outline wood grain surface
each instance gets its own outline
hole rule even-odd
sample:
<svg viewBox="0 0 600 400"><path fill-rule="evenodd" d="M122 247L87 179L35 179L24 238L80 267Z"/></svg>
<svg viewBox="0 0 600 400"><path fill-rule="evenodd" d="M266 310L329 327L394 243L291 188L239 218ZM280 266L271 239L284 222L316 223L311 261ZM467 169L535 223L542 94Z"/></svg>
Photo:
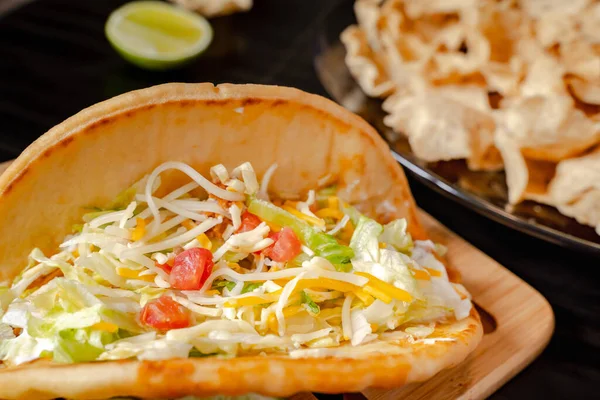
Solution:
<svg viewBox="0 0 600 400"><path fill-rule="evenodd" d="M522 280L489 257L446 228L426 213L420 210L422 220L433 240L448 246L447 261L462 274L462 282L472 295L475 302L483 311L482 316L485 329L483 340L473 354L458 366L441 372L427 382L415 384L392 390L369 389L360 394L346 395L346 399L359 400L364 397L370 400L393 400L401 398L409 400L426 399L483 399L490 395L524 368L539 355L548 343L554 330L554 315L551 307L542 295ZM301 393L292 397L293 400L316 400L315 396L309 393ZM0 173L6 169L11 162L0 163Z"/></svg>
<svg viewBox="0 0 600 400"><path fill-rule="evenodd" d="M385 391L374 389L367 390L363 394L368 400L419 399L482 399L487 397L524 368L543 350L551 338L554 327L554 315L550 306L543 296L518 277L450 231L426 213L421 211L422 220L433 240L445 244L448 248L447 261L461 272L463 283L472 295L475 303L492 317L494 321L485 321L486 329L482 342L471 356L457 367L443 371L427 382L410 385L398 389Z"/></svg>

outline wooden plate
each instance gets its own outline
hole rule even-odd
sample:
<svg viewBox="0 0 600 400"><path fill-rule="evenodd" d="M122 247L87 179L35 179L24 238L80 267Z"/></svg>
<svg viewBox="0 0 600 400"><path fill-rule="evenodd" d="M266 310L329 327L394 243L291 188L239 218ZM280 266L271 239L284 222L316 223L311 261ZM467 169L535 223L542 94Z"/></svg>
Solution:
<svg viewBox="0 0 600 400"><path fill-rule="evenodd" d="M409 400L424 399L482 399L487 397L523 369L539 355L551 338L554 327L554 315L550 305L542 295L518 277L480 251L446 228L422 210L421 212L422 221L434 241L445 244L448 248L447 259L462 275L462 282L472 295L482 317L484 325L484 337L477 349L462 363L454 368L443 371L424 383L409 385L398 389L388 390L369 389L360 394L343 395L346 400L393 400L401 398ZM315 396L309 393L294 395L292 400L315 400ZM10 162L0 163L0 173L6 169Z"/></svg>
<svg viewBox="0 0 600 400"><path fill-rule="evenodd" d="M461 364L453 368L443 371L424 383L408 385L399 389L389 390L369 389L360 394L345 394L343 400L369 400L466 399L485 399L534 360L548 344L554 329L554 316L551 306L541 294L511 272L446 228L422 210L421 219L434 241L442 243L448 246L447 260L462 274L462 282L471 293L481 315L484 325L484 337L478 348ZM315 396L311 393L294 395L293 400L316 400Z"/></svg>

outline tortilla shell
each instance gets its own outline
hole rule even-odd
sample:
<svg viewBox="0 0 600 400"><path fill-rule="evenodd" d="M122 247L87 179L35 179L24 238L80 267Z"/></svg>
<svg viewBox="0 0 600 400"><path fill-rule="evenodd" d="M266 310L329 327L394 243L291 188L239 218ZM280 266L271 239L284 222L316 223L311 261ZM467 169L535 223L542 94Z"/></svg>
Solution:
<svg viewBox="0 0 600 400"><path fill-rule="evenodd" d="M386 145L365 121L329 100L289 88L252 85L167 84L122 95L86 109L52 129L27 148L0 178L0 281L13 277L26 265L27 254L36 246L50 253L80 219L87 206L108 204L115 196L162 162L174 159L188 163L205 175L213 164L222 163L229 168L250 160L260 176L275 161L280 166L271 183L272 192L301 195L328 176L339 182L343 197L382 222L401 217L408 218L412 236L421 240L427 237L416 216L416 208L403 172L391 156ZM293 359L285 355L251 356L231 359L201 358L160 361L115 361L60 365L41 360L20 366L0 369L0 399L34 399L67 398L98 399L119 396L170 398L186 395L240 394L254 392L283 397L303 390L333 393L358 391L368 387L388 388L426 379L443 369L460 363L477 345L483 333L477 311L473 310L465 320L438 324L432 337L445 337L455 340L413 344L406 340L384 342L394 350L360 355L350 348L343 357ZM185 182L184 175L163 174L161 192Z"/></svg>

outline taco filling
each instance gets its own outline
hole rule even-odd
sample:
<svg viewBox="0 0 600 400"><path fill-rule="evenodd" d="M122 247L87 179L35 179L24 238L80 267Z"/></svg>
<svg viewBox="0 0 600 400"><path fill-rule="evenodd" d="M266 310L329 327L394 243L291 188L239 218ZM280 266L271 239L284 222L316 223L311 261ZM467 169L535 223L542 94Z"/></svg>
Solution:
<svg viewBox="0 0 600 400"><path fill-rule="evenodd" d="M470 296L462 285L452 282L439 258L443 248L429 241L413 241L403 218L383 225L367 217L338 197L335 185L313 188L300 199L268 192L268 184L277 167L273 164L259 181L250 163L245 163L229 172L222 164L211 168L211 177L204 177L187 164L168 161L118 196L110 206L89 211L53 255L32 249L27 267L13 281L0 288L0 359L7 365L16 365L42 358L64 363L137 358L151 360L192 357L279 354L297 357L346 356L345 350L389 351L381 347L395 337L399 343L432 343L438 340L451 340L435 334L436 323L465 319L471 312ZM156 196L162 173L174 169L188 176L190 182L163 196Z"/></svg>

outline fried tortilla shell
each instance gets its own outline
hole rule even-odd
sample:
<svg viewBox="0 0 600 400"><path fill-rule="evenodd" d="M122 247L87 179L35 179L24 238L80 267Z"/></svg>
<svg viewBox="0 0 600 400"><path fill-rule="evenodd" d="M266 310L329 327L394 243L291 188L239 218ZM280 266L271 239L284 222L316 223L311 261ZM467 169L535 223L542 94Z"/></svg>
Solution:
<svg viewBox="0 0 600 400"><path fill-rule="evenodd" d="M327 180L338 182L345 198L382 222L399 217L408 218L412 237L423 239L427 237L416 217L416 209L404 174L377 133L363 120L329 100L294 89L252 85L168 84L125 94L86 109L52 129L26 149L0 178L0 271L3 279L13 277L25 266L28 252L36 245L50 251L71 231L71 224L79 220L86 206L107 204L119 193L161 163L170 160L184 161L205 175L213 164L222 163L229 168L250 160L260 176L275 161L280 167L270 184L274 193L301 194ZM483 333L477 312L473 309L466 319L437 324L431 340L415 340L398 335L359 347L339 347L326 356L312 357L310 353L295 356L282 354L224 359L212 357L158 361L112 361L61 365L42 360L15 367L0 368L0 399L38 399L65 398L98 399L122 396L149 398L172 398L187 395L239 394L254 392L284 397L300 391L351 392L370 387L388 388L426 379L443 369L460 363L476 346ZM162 192L185 182L182 175L164 174Z"/></svg>

